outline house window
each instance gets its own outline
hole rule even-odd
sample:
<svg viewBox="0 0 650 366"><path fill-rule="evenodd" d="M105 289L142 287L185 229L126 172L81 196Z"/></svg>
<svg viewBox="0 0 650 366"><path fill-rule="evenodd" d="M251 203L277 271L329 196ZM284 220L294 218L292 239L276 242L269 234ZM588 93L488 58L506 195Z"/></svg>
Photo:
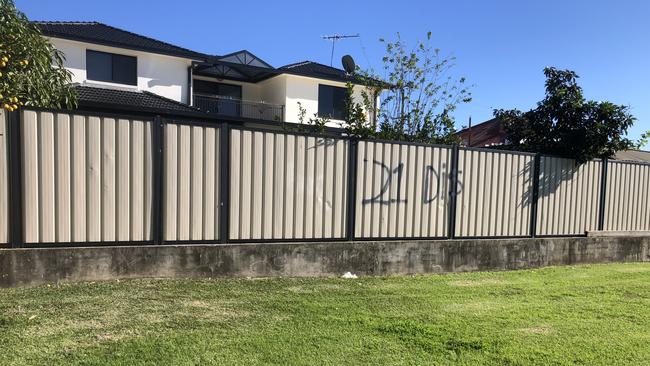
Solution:
<svg viewBox="0 0 650 366"><path fill-rule="evenodd" d="M241 99L242 94L242 90L241 86L237 85L227 84L208 81L202 80L193 80L193 89L194 93L207 95L214 96L218 96L230 99Z"/></svg>
<svg viewBox="0 0 650 366"><path fill-rule="evenodd" d="M328 117L332 119L343 120L345 119L345 103L347 91L346 88L319 84L318 97L318 117Z"/></svg>
<svg viewBox="0 0 650 366"><path fill-rule="evenodd" d="M128 56L90 50L86 50L86 57L87 79L92 80L131 85L137 85L137 58L132 56Z"/></svg>

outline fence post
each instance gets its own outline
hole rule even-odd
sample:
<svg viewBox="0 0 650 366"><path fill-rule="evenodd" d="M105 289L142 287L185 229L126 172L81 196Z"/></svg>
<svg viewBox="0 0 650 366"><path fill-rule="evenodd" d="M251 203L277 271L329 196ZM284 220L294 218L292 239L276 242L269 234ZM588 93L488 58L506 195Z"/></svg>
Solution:
<svg viewBox="0 0 650 366"><path fill-rule="evenodd" d="M536 154L534 158L533 179L532 186L530 220L530 235L532 238L536 238L537 216L539 194L539 184L540 172L541 158L540 154Z"/></svg>
<svg viewBox="0 0 650 366"><path fill-rule="evenodd" d="M449 200L448 215L449 219L448 224L448 238L451 239L455 238L456 219L456 215L458 180L458 171L459 149L457 144L453 144L452 149L452 155L451 164L449 172L449 185L450 183L449 192Z"/></svg>
<svg viewBox="0 0 650 366"><path fill-rule="evenodd" d="M223 244L227 243L229 239L230 209L230 154L229 154L231 146L230 131L230 125L225 121L221 126L219 133L220 140L219 153L220 170L219 175L219 196L220 200L219 233L219 242Z"/></svg>
<svg viewBox="0 0 650 366"><path fill-rule="evenodd" d="M346 239L350 241L355 239L356 211L356 195L357 175L358 143L358 139L353 138L349 140L348 166L347 189L347 203L346 208L347 212L346 233Z"/></svg>
<svg viewBox="0 0 650 366"><path fill-rule="evenodd" d="M24 243L23 218L23 195L22 180L23 176L22 167L22 140L20 124L20 111L9 112L5 111L6 117L6 133L7 153L8 171L9 175L8 184L9 224L9 242L12 248L17 248L22 247Z"/></svg>
<svg viewBox="0 0 650 366"><path fill-rule="evenodd" d="M605 212L606 200L606 191L608 172L608 161L607 157L602 159L601 175L600 179L601 181L599 201L599 208L598 231L604 231Z"/></svg>
<svg viewBox="0 0 650 366"><path fill-rule="evenodd" d="M164 146L164 124L160 116L158 115L154 117L152 125L152 145L153 149L152 164L152 192L153 196L152 205L152 241L154 245L159 245L163 244L163 219L162 210L164 206L163 202L164 198L163 190L164 174L163 152Z"/></svg>

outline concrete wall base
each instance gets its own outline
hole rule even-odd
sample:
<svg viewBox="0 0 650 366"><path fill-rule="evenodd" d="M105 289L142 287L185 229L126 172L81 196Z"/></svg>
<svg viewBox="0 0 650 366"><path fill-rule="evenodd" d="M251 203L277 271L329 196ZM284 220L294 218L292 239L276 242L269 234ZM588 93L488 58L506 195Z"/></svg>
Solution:
<svg viewBox="0 0 650 366"><path fill-rule="evenodd" d="M65 281L89 281L152 277L207 277L338 276L348 271L361 275L386 275L523 269L547 266L588 263L627 262L650 261L650 237L627 236L609 237L457 240L297 243L158 246L113 246L80 248L0 249L0 287L27 286Z"/></svg>

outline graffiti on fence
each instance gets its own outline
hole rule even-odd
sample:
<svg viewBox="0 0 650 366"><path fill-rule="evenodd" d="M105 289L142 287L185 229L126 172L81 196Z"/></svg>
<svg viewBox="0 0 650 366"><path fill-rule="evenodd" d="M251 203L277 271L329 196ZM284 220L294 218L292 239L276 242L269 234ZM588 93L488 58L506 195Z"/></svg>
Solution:
<svg viewBox="0 0 650 366"><path fill-rule="evenodd" d="M406 203L406 199L400 199L401 195L401 183L404 164L400 163L396 168L392 169L383 163L375 160L373 164L379 165L384 172L386 173L384 182L379 193L375 196L363 200L363 204L374 203L378 203L384 205L401 202ZM385 193L390 189L393 178L396 174L397 178L397 188L396 197L392 198L390 196L387 198L383 198ZM367 160L363 161L367 163Z"/></svg>
<svg viewBox="0 0 650 366"><path fill-rule="evenodd" d="M432 202L437 199L440 195L440 174L430 165L425 166L424 180L423 203L428 204ZM432 181L432 175L436 183L436 190L435 195L431 196L430 187L430 181Z"/></svg>
<svg viewBox="0 0 650 366"><path fill-rule="evenodd" d="M405 164L401 162L394 169L380 161L375 160L372 163L379 166L382 170L383 181L379 192L375 195L362 200L362 204L370 204L377 203L383 205L388 205L396 203L407 203L407 199L402 197L402 177L404 172ZM428 165L424 167L423 178L424 185L422 195L422 200L424 204L429 204L434 201L440 199L445 199L446 195L441 195L441 182L450 178L449 174L446 170L438 171L433 165ZM456 188L456 195L461 193L463 186L459 179ZM396 179L396 190L393 197L389 191L393 183ZM436 182L435 190L431 188L432 182ZM363 162L368 164L368 159ZM457 174L462 175L461 170ZM443 163L442 168L447 166Z"/></svg>

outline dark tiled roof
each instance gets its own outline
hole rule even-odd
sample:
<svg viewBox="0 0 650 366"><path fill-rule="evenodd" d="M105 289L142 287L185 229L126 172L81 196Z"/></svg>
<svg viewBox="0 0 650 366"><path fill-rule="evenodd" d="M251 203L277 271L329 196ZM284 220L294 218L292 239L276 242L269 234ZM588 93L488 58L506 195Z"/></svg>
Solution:
<svg viewBox="0 0 650 366"><path fill-rule="evenodd" d="M504 144L506 140L506 133L504 129L502 121L495 118L484 122L462 130L458 132L459 137L470 147L481 147Z"/></svg>
<svg viewBox="0 0 650 366"><path fill-rule="evenodd" d="M634 150L623 150L625 151L620 151L615 154L615 159L619 160L639 162L650 163L650 151Z"/></svg>
<svg viewBox="0 0 650 366"><path fill-rule="evenodd" d="M167 43L120 29L97 22L54 22L38 21L33 23L38 25L44 35L54 37L123 48L168 55L198 60L206 59L206 55Z"/></svg>
<svg viewBox="0 0 650 366"><path fill-rule="evenodd" d="M280 67L283 72L291 74L337 81L342 82L359 82L358 78L347 74L344 70L325 65L311 61L304 61L297 63L291 64Z"/></svg>
<svg viewBox="0 0 650 366"><path fill-rule="evenodd" d="M190 113L195 114L204 113L197 109L182 103L145 91L131 91L88 86L84 85L76 85L75 88L77 92L80 107L102 107L116 109L136 110L144 112L167 114L181 113L185 114Z"/></svg>

